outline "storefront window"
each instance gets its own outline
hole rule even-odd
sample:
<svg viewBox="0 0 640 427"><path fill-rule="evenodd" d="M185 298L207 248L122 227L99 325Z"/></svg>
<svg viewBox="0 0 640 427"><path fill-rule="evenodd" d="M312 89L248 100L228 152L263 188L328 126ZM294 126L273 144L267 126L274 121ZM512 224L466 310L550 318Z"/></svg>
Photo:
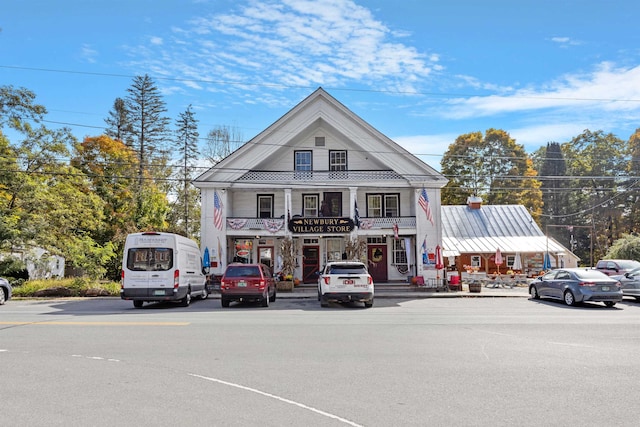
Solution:
<svg viewBox="0 0 640 427"><path fill-rule="evenodd" d="M326 256L327 262L338 261L342 259L342 253L344 252L343 243L343 239L325 239L326 247Z"/></svg>
<svg viewBox="0 0 640 427"><path fill-rule="evenodd" d="M234 242L234 255L233 262L244 263L253 263L253 240L237 239Z"/></svg>
<svg viewBox="0 0 640 427"><path fill-rule="evenodd" d="M399 265L407 265L407 257L405 245L405 239L393 239L394 264Z"/></svg>

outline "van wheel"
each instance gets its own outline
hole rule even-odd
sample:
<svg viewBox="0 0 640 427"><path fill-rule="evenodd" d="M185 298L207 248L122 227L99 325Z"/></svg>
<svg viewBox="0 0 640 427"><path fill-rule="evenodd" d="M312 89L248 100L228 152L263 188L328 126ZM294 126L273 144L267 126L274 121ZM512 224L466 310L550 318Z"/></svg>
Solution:
<svg viewBox="0 0 640 427"><path fill-rule="evenodd" d="M181 306L186 307L187 307L190 305L191 299L191 293L189 290L186 295L181 301Z"/></svg>
<svg viewBox="0 0 640 427"><path fill-rule="evenodd" d="M201 297L202 300L206 300L208 297L209 293L206 287L206 285L203 289Z"/></svg>
<svg viewBox="0 0 640 427"><path fill-rule="evenodd" d="M136 308L141 308L143 305L143 301L139 300L134 300L133 302L133 306Z"/></svg>
<svg viewBox="0 0 640 427"><path fill-rule="evenodd" d="M225 307L229 307L230 303L229 299L222 297L221 298L221 306L227 308Z"/></svg>

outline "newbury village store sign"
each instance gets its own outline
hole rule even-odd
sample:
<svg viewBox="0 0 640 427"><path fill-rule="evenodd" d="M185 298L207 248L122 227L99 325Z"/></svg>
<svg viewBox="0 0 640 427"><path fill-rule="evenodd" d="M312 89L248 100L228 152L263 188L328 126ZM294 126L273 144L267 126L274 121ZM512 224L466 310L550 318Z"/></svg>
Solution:
<svg viewBox="0 0 640 427"><path fill-rule="evenodd" d="M348 233L354 230L354 224L352 218L320 217L318 218L295 218L290 220L288 224L289 230L293 233L303 234L314 233L321 233L325 234L332 233Z"/></svg>

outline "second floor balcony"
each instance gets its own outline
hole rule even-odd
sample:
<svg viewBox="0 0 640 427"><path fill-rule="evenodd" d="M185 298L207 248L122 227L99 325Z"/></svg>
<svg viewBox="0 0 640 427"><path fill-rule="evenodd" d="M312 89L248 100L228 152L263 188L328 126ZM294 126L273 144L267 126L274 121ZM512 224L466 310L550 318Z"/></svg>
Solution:
<svg viewBox="0 0 640 427"><path fill-rule="evenodd" d="M338 183L345 183L351 185L374 182L390 182L397 181L406 182L406 178L399 174L391 170L378 170L356 171L351 170L339 171L265 171L253 170L247 172L236 181L250 183L257 182L262 183L266 182L283 184L284 183L299 182L312 183L325 183L329 182Z"/></svg>
<svg viewBox="0 0 640 427"><path fill-rule="evenodd" d="M266 234L279 235L284 235L288 233L288 225L286 218L249 218L229 217L226 222L227 234L254 235ZM408 232L415 232L416 224L416 217L390 217L362 218L361 216L358 231L364 234L393 234L394 225L397 225L399 229Z"/></svg>

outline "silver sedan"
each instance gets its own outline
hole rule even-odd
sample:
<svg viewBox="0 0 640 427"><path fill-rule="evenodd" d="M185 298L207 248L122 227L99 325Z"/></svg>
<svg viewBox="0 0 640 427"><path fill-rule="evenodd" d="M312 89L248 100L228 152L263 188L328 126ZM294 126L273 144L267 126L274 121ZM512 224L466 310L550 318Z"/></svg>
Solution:
<svg viewBox="0 0 640 427"><path fill-rule="evenodd" d="M623 275L611 276L610 277L617 280L621 283L623 295L633 297L640 302L640 268L636 268L628 272Z"/></svg>
<svg viewBox="0 0 640 427"><path fill-rule="evenodd" d="M553 270L530 283L529 290L532 299L537 299L547 297L561 300L571 306L584 302L602 302L608 307L612 307L618 302L622 300L623 295L619 281L612 278L597 270L582 268L565 268Z"/></svg>
<svg viewBox="0 0 640 427"><path fill-rule="evenodd" d="M12 290L12 288L9 282L4 278L0 278L0 305L4 304L5 302L11 298Z"/></svg>

